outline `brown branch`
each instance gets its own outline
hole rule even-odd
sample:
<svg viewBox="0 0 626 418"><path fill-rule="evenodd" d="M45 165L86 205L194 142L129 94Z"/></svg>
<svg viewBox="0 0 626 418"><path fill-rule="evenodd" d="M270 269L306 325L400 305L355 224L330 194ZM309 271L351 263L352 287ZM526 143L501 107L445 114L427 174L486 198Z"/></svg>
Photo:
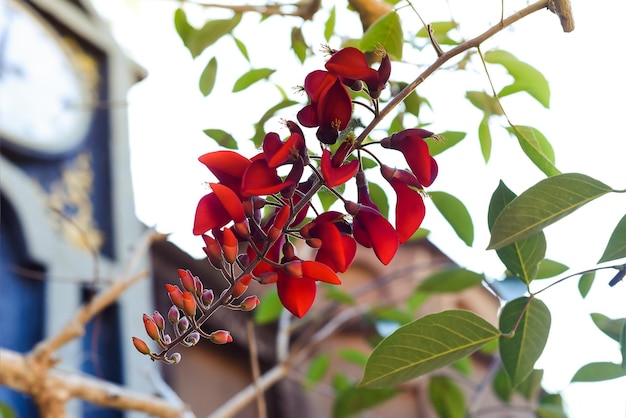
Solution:
<svg viewBox="0 0 626 418"><path fill-rule="evenodd" d="M126 388L88 376L57 370L46 370L44 381L38 381L40 375L37 369L40 365L29 356L5 349L0 348L0 357L2 361L2 367L0 373L0 384L40 399L39 405L43 415L48 418L60 418L66 416L65 403L71 398L79 398L94 404L122 410L132 410L144 412L151 415L167 418L174 417L182 417L187 409L174 406L161 398L131 391Z"/></svg>
<svg viewBox="0 0 626 418"><path fill-rule="evenodd" d="M569 32L573 31L575 27L574 22L571 4L569 0L550 0L548 7L553 12L559 17L564 32Z"/></svg>
<svg viewBox="0 0 626 418"><path fill-rule="evenodd" d="M299 17L305 20L311 20L316 12L318 11L321 5L321 0L311 0L290 4L271 3L266 5L230 5L218 3L210 3L197 0L188 0L188 2L207 8L216 8L227 9L237 13L245 13L249 12L258 13L266 17L275 15L282 16L290 16ZM290 7L295 9L295 11L283 11Z"/></svg>

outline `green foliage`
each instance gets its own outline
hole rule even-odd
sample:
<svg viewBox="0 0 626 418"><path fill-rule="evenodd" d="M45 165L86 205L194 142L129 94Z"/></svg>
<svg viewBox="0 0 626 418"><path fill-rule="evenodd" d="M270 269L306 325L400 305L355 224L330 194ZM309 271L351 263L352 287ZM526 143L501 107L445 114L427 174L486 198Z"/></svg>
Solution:
<svg viewBox="0 0 626 418"><path fill-rule="evenodd" d="M550 259L544 259L539 265L539 269L537 273L536 279L544 279L551 278L563 273L568 270L568 266Z"/></svg>
<svg viewBox="0 0 626 418"><path fill-rule="evenodd" d="M485 320L471 312L460 310L449 310L420 318L400 328L381 342L374 350L369 358L359 387L370 388L390 387L441 368L472 353L487 343L496 339L500 336L500 332Z"/></svg>
<svg viewBox="0 0 626 418"><path fill-rule="evenodd" d="M371 199L373 203L377 206L381 214L386 218L389 216L389 208L388 197L386 192L381 186L374 182L368 180L368 185Z"/></svg>
<svg viewBox="0 0 626 418"><path fill-rule="evenodd" d="M315 386L323 379L327 372L330 365L331 360L329 354L319 354L312 360L305 374L305 378L304 385L305 390L311 390Z"/></svg>
<svg viewBox="0 0 626 418"><path fill-rule="evenodd" d="M324 37L327 42L331 40L330 39L333 34L335 29L336 17L336 6L333 6L331 10L330 11L329 16L324 27Z"/></svg>
<svg viewBox="0 0 626 418"><path fill-rule="evenodd" d="M525 91L548 109L550 100L550 90L548 82L541 72L540 72L533 67L525 63L520 61L514 56L508 52L500 50L486 52L484 56L486 62L494 64L499 64L506 68L509 73L514 79L513 84L505 87L498 93L499 98L522 91Z"/></svg>
<svg viewBox="0 0 626 418"><path fill-rule="evenodd" d="M497 255L510 272L522 280L528 285L537 275L539 263L544 259L547 244L543 232L540 232L530 237L526 238L505 246L497 250ZM501 180L499 186L493 194L490 202L488 214L488 225L491 230L497 218L504 209L508 205L517 197Z"/></svg>
<svg viewBox="0 0 626 418"><path fill-rule="evenodd" d="M215 84L217 71L217 61L214 56L208 63L202 73L200 77L199 83L199 87L201 92L204 96L208 96L213 89Z"/></svg>
<svg viewBox="0 0 626 418"><path fill-rule="evenodd" d="M206 129L202 131L206 134L206 135L215 140L217 144L225 148L232 149L237 149L238 146L236 141L232 135L220 129Z"/></svg>
<svg viewBox="0 0 626 418"><path fill-rule="evenodd" d="M578 283L579 292L583 298L586 297L589 291L590 290L595 278L595 270L594 272L586 273L581 276Z"/></svg>
<svg viewBox="0 0 626 418"><path fill-rule="evenodd" d="M466 137L466 132L450 131L446 131L439 134L437 134L438 140L434 140L430 139L426 141L431 155L435 156L454 146Z"/></svg>
<svg viewBox="0 0 626 418"><path fill-rule="evenodd" d="M593 200L614 190L601 182L583 174L571 173L551 177L541 181L527 190L505 207L495 221L491 232L491 238L488 249L498 249L524 238L531 236L542 230L547 226L559 220Z"/></svg>
<svg viewBox="0 0 626 418"><path fill-rule="evenodd" d="M492 138L491 131L489 125L489 117L484 116L479 125L478 134L481 150L485 162L489 161L491 154L492 142Z"/></svg>
<svg viewBox="0 0 626 418"><path fill-rule="evenodd" d="M271 323L277 320L283 311L283 307L275 288L272 288L262 295L262 302L254 311L254 319L257 324L262 325Z"/></svg>
<svg viewBox="0 0 626 418"><path fill-rule="evenodd" d="M282 101L268 109L254 126L255 130L255 135L251 140L257 148L261 146L266 133L264 127L266 122L276 114L279 110L298 104L298 102L290 100L284 99Z"/></svg>
<svg viewBox="0 0 626 418"><path fill-rule="evenodd" d="M457 198L452 195L445 192L437 191L439 192L428 192L431 199L437 208L452 227L460 239L468 246L472 245L474 237L474 229L471 217L465 205Z"/></svg>
<svg viewBox="0 0 626 418"><path fill-rule="evenodd" d="M461 418L465 417L466 405L465 397L462 390L459 387L451 378L444 376L434 376L429 380L428 394L432 406L439 418Z"/></svg>
<svg viewBox="0 0 626 418"><path fill-rule="evenodd" d="M197 57L207 48L219 40L223 36L229 34L241 21L242 15L237 13L231 19L213 20L209 20L198 30L188 23L185 12L180 8L175 11L174 21L177 32L184 44L190 52L193 58Z"/></svg>
<svg viewBox="0 0 626 418"><path fill-rule="evenodd" d="M364 51L373 51L377 49L379 45L383 46L389 55L398 60L402 60L402 52L404 40L400 18L397 13L392 11L384 15L371 25L364 34L359 45L360 49Z"/></svg>
<svg viewBox="0 0 626 418"><path fill-rule="evenodd" d="M555 167L555 158L553 149L549 142L543 134L536 129L531 127L515 125L506 129L511 133L516 136L521 147L524 152L529 158L542 172L548 176L560 175L560 171Z"/></svg>
<svg viewBox="0 0 626 418"><path fill-rule="evenodd" d="M626 215L624 215L618 223L613 232L603 254L598 263L601 263L626 257Z"/></svg>
<svg viewBox="0 0 626 418"><path fill-rule="evenodd" d="M308 47L304 40L304 38L300 27L293 27L291 33L291 47L294 53L301 63L305 62L307 55Z"/></svg>
<svg viewBox="0 0 626 418"><path fill-rule="evenodd" d="M461 291L465 289L479 285L485 278L484 275L476 273L460 267L454 267L437 271L425 279L420 285L418 289L422 292L435 293L452 293Z"/></svg>
<svg viewBox="0 0 626 418"><path fill-rule="evenodd" d="M604 333L611 338L617 342L620 342L624 326L626 326L626 318L612 319L600 313L592 313L591 317L595 325Z"/></svg>
<svg viewBox="0 0 626 418"><path fill-rule="evenodd" d="M504 334L500 339L500 353L504 367L514 388L521 384L532 372L535 363L543 351L548 337L551 320L550 312L543 302L535 298L522 297L508 303L503 308L500 318L500 328ZM505 335L511 333L514 335Z"/></svg>
<svg viewBox="0 0 626 418"><path fill-rule="evenodd" d="M614 379L626 376L626 368L623 368L621 364L616 364L608 362L594 362L582 366L574 375L571 382L596 382Z"/></svg>
<svg viewBox="0 0 626 418"><path fill-rule="evenodd" d="M358 366L362 366L364 367L366 363L369 355L363 352L355 349L345 348L340 350L339 350L338 354L340 358L341 358Z"/></svg>
<svg viewBox="0 0 626 418"><path fill-rule="evenodd" d="M248 53L247 48L243 42L234 36L231 37L234 41L238 49L242 55L246 60L246 61L250 62L250 58Z"/></svg>
<svg viewBox="0 0 626 418"><path fill-rule="evenodd" d="M264 79L268 79L270 75L276 71L275 69L265 68L261 68L257 69L252 69L238 78L233 87L233 92L238 92L243 90L247 88L253 84L259 81Z"/></svg>
<svg viewBox="0 0 626 418"><path fill-rule="evenodd" d="M397 390L389 388L383 388L375 389L363 388L352 386L338 392L334 404L332 418L344 418L351 417L360 412L372 408L385 402L391 399L398 394Z"/></svg>
<svg viewBox="0 0 626 418"><path fill-rule="evenodd" d="M437 43L441 45L458 45L459 42L451 38L449 33L454 30L458 28L458 23L451 21L440 21L438 22L432 22L429 24L433 34L433 36ZM429 38L428 32L426 28L421 28L416 35L416 37L423 38Z"/></svg>

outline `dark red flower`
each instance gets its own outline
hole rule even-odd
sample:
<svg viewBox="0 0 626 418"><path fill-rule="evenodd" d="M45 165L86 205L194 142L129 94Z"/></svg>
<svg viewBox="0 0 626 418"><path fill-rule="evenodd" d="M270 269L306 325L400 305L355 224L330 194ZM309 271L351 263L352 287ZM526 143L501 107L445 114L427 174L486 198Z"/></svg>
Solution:
<svg viewBox="0 0 626 418"><path fill-rule="evenodd" d="M424 139L432 136L433 133L425 130L416 128L417 129L408 129L394 134L382 140L381 145L386 148L398 150L402 152L409 167L423 186L430 186L437 176L438 171L438 167L436 162L429 152L428 147Z"/></svg>
<svg viewBox="0 0 626 418"><path fill-rule="evenodd" d="M315 260L325 264L330 267L333 271L345 272L352 263L356 253L356 242L350 234L352 230L344 218L344 214L334 211L329 211L320 215L301 229L302 236L306 239L316 238L320 240L321 244L318 248Z"/></svg>
<svg viewBox="0 0 626 418"><path fill-rule="evenodd" d="M246 170L241 181L241 194L246 197L266 195L277 193L287 186L278 175L275 168L269 167L267 161L263 158L261 153L261 156L253 159L252 162Z"/></svg>
<svg viewBox="0 0 626 418"><path fill-rule="evenodd" d="M396 222L396 228L400 243L408 241L422 223L425 215L425 207L423 199L418 190L422 188L418 180L413 173L405 170L399 170L385 165L381 165L381 172L384 178L390 183L397 195L395 214Z"/></svg>
<svg viewBox="0 0 626 418"><path fill-rule="evenodd" d="M342 78L345 84L352 85L351 80L360 80L366 83L368 87L369 95L375 99L379 97L389 78L391 69L390 59L386 52L377 71L371 68L363 52L353 47L346 47L334 53L325 65L328 71Z"/></svg>
<svg viewBox="0 0 626 418"><path fill-rule="evenodd" d="M196 235L200 235L214 228L220 228L232 220L236 223L245 223L246 220L243 206L237 194L231 189L223 184L215 183L209 183L213 192L204 196L199 202L196 211L193 232Z"/></svg>
<svg viewBox="0 0 626 418"><path fill-rule="evenodd" d="M336 76L328 72L321 70L317 70L312 72L306 77L304 87L305 91L309 97L311 103L298 112L297 117L299 122L306 127L318 127L317 136L320 141L326 144L334 144L338 137L338 131L344 130L347 126L351 118L352 112L352 103L351 98L346 88Z"/></svg>
<svg viewBox="0 0 626 418"><path fill-rule="evenodd" d="M339 285L341 282L335 273L327 265L314 261L304 261L295 259L284 264L283 269L278 269L277 289L279 298L284 307L294 315L300 318L306 314L312 305L315 299L317 286L315 281L322 281L327 283Z"/></svg>
<svg viewBox="0 0 626 418"><path fill-rule="evenodd" d="M285 142L281 141L277 133L271 132L265 136L263 143L263 151L269 168L275 168L284 164L295 162L298 158L302 158L306 157L306 151L305 142L303 136L297 132L293 132Z"/></svg>
<svg viewBox="0 0 626 418"><path fill-rule="evenodd" d="M353 233L354 237L359 244L369 248L373 248L376 255L383 264L387 265L393 258L398 248L399 244L398 235L392 225L376 210L368 206L349 201L345 205L346 210L353 218Z"/></svg>
<svg viewBox="0 0 626 418"><path fill-rule="evenodd" d="M325 149L324 148L321 159L321 171L327 186L330 187L334 187L343 184L355 175L359 166L359 161L356 159L350 162L337 167L332 166L330 150Z"/></svg>
<svg viewBox="0 0 626 418"><path fill-rule="evenodd" d="M199 157L199 161L205 165L215 176L219 182L233 190L236 194L240 195L240 190L244 173L250 164L250 160L233 151L227 150L220 150L222 151L210 152Z"/></svg>

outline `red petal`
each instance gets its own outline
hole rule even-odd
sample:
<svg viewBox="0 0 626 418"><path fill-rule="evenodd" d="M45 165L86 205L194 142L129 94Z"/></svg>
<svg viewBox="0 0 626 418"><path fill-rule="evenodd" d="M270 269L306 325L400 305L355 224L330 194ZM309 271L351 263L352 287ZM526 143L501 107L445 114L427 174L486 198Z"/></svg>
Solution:
<svg viewBox="0 0 626 418"><path fill-rule="evenodd" d="M298 133L292 133L285 143L281 142L281 146L270 159L266 154L266 158L268 161L268 165L270 168L274 168L286 163L296 160L301 152L305 151L304 148L304 138Z"/></svg>
<svg viewBox="0 0 626 418"><path fill-rule="evenodd" d="M330 267L334 271L345 272L352 263L356 253L356 243L355 239L347 235L340 235L340 243L332 247L326 247L323 245L318 251L316 255L315 261L323 263ZM336 249L341 246L341 260L337 260L338 255Z"/></svg>
<svg viewBox="0 0 626 418"><path fill-rule="evenodd" d="M272 194L280 191L284 186L283 182L276 172L276 170L268 167L267 162L263 159L255 159L250 165L243 175L241 193L246 197Z"/></svg>
<svg viewBox="0 0 626 418"><path fill-rule="evenodd" d="M303 276L313 279L317 281L322 281L327 283L339 285L341 282L337 276L334 271L324 264L314 261L302 261L301 264L302 268Z"/></svg>
<svg viewBox="0 0 626 418"><path fill-rule="evenodd" d="M406 242L417 230L423 221L425 214L425 207L422 196L415 190L410 188L403 182L397 179L392 179L390 183L394 189L397 195L396 210L396 228L400 243Z"/></svg>
<svg viewBox="0 0 626 418"><path fill-rule="evenodd" d="M278 273L277 288L279 298L284 307L297 317L302 318L308 312L314 301L316 294L316 281L305 277L301 278L294 278L281 271Z"/></svg>
<svg viewBox="0 0 626 418"><path fill-rule="evenodd" d="M250 160L233 151L227 150L220 150L222 151L210 152L199 157L199 161L205 165L216 177L221 183L231 188L237 193L239 193L242 178L245 171L250 164Z"/></svg>
<svg viewBox="0 0 626 418"><path fill-rule="evenodd" d="M196 235L200 235L214 228L220 228L228 223L232 219L229 213L228 213L215 193L210 193L201 198L197 207L194 221L193 234Z"/></svg>
<svg viewBox="0 0 626 418"><path fill-rule="evenodd" d="M284 145L280 138L278 134L274 132L271 132L266 134L263 140L262 146L264 155L265 155L265 159L269 161L280 149Z"/></svg>
<svg viewBox="0 0 626 418"><path fill-rule="evenodd" d="M399 245L398 235L392 225L377 211L367 206L360 206L356 216L356 220L359 226L367 236L373 248L376 255L383 264L387 265L394 257Z"/></svg>
<svg viewBox="0 0 626 418"><path fill-rule="evenodd" d="M354 160L335 169L332 165L330 151L324 148L321 160L321 170L328 187L334 187L343 184L351 178L354 177L359 167L359 163L358 160Z"/></svg>
<svg viewBox="0 0 626 418"><path fill-rule="evenodd" d="M370 67L363 52L356 48L352 47L346 47L333 54L328 61L325 66L331 73L355 80L364 80L373 76L378 78L377 72Z"/></svg>
<svg viewBox="0 0 626 418"><path fill-rule="evenodd" d="M317 112L319 120L319 127L326 129L333 128L336 130L344 130L347 126L351 118L352 112L352 103L350 95L339 79L336 79L334 83L328 88L321 91L317 105Z"/></svg>
<svg viewBox="0 0 626 418"><path fill-rule="evenodd" d="M245 220L245 212L242 204L237 194L227 186L216 183L209 183L210 186L214 193L219 199L221 203L232 219L236 222L241 222Z"/></svg>

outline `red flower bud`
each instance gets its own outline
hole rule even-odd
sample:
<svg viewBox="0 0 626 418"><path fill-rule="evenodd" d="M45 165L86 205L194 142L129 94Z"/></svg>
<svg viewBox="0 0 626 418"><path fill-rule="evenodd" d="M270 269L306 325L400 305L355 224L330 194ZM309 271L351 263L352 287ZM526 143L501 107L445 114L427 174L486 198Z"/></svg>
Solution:
<svg viewBox="0 0 626 418"><path fill-rule="evenodd" d="M147 314L143 314L143 321L146 332L150 338L156 341L160 340L160 333L158 328L153 318Z"/></svg>
<svg viewBox="0 0 626 418"><path fill-rule="evenodd" d="M290 215L291 210L289 205L285 205L277 211L274 221L267 234L269 240L273 242L278 239Z"/></svg>
<svg viewBox="0 0 626 418"><path fill-rule="evenodd" d="M190 271L182 269L178 269L178 274L182 285L184 289L190 292L195 292L195 285L194 278Z"/></svg>
<svg viewBox="0 0 626 418"><path fill-rule="evenodd" d="M260 284L264 285L274 283L278 280L278 275L276 271L268 271L263 273L258 277L258 279Z"/></svg>
<svg viewBox="0 0 626 418"><path fill-rule="evenodd" d="M136 337L132 337L133 343L136 349L141 353L145 355L150 355L151 351L148 345L142 340Z"/></svg>
<svg viewBox="0 0 626 418"><path fill-rule="evenodd" d="M234 284L233 289L231 294L233 298L237 298L241 296L247 289L252 279L252 275L248 274L249 275L246 275L241 278Z"/></svg>
<svg viewBox="0 0 626 418"><path fill-rule="evenodd" d="M223 231L222 241L221 243L222 247L222 251L225 261L230 264L233 264L236 260L238 252L238 241L235 235L230 228L225 228Z"/></svg>
<svg viewBox="0 0 626 418"><path fill-rule="evenodd" d="M239 305L243 311L251 311L257 307L260 303L260 301L257 296L253 295L245 298L243 302Z"/></svg>
<svg viewBox="0 0 626 418"><path fill-rule="evenodd" d="M157 311L155 311L152 317L158 328L162 331L165 327L165 321L162 315Z"/></svg>
<svg viewBox="0 0 626 418"><path fill-rule="evenodd" d="M177 307L181 309L183 309L183 294L181 290L175 285L165 284L168 294L168 295L172 303Z"/></svg>
<svg viewBox="0 0 626 418"><path fill-rule="evenodd" d="M214 293L212 289L204 289L202 293L201 299L205 306L210 306L212 303L214 299Z"/></svg>
<svg viewBox="0 0 626 418"><path fill-rule="evenodd" d="M219 330L210 334L209 339L212 342L216 344L224 344L229 343L233 341L232 337L228 331L223 330Z"/></svg>
<svg viewBox="0 0 626 418"><path fill-rule="evenodd" d="M180 313L177 307L173 306L169 309L168 314L168 319L170 323L175 324L179 322L180 317Z"/></svg>
<svg viewBox="0 0 626 418"><path fill-rule="evenodd" d="M183 310L185 314L191 317L194 317L196 313L196 303L193 295L189 292L184 292L183 295Z"/></svg>

